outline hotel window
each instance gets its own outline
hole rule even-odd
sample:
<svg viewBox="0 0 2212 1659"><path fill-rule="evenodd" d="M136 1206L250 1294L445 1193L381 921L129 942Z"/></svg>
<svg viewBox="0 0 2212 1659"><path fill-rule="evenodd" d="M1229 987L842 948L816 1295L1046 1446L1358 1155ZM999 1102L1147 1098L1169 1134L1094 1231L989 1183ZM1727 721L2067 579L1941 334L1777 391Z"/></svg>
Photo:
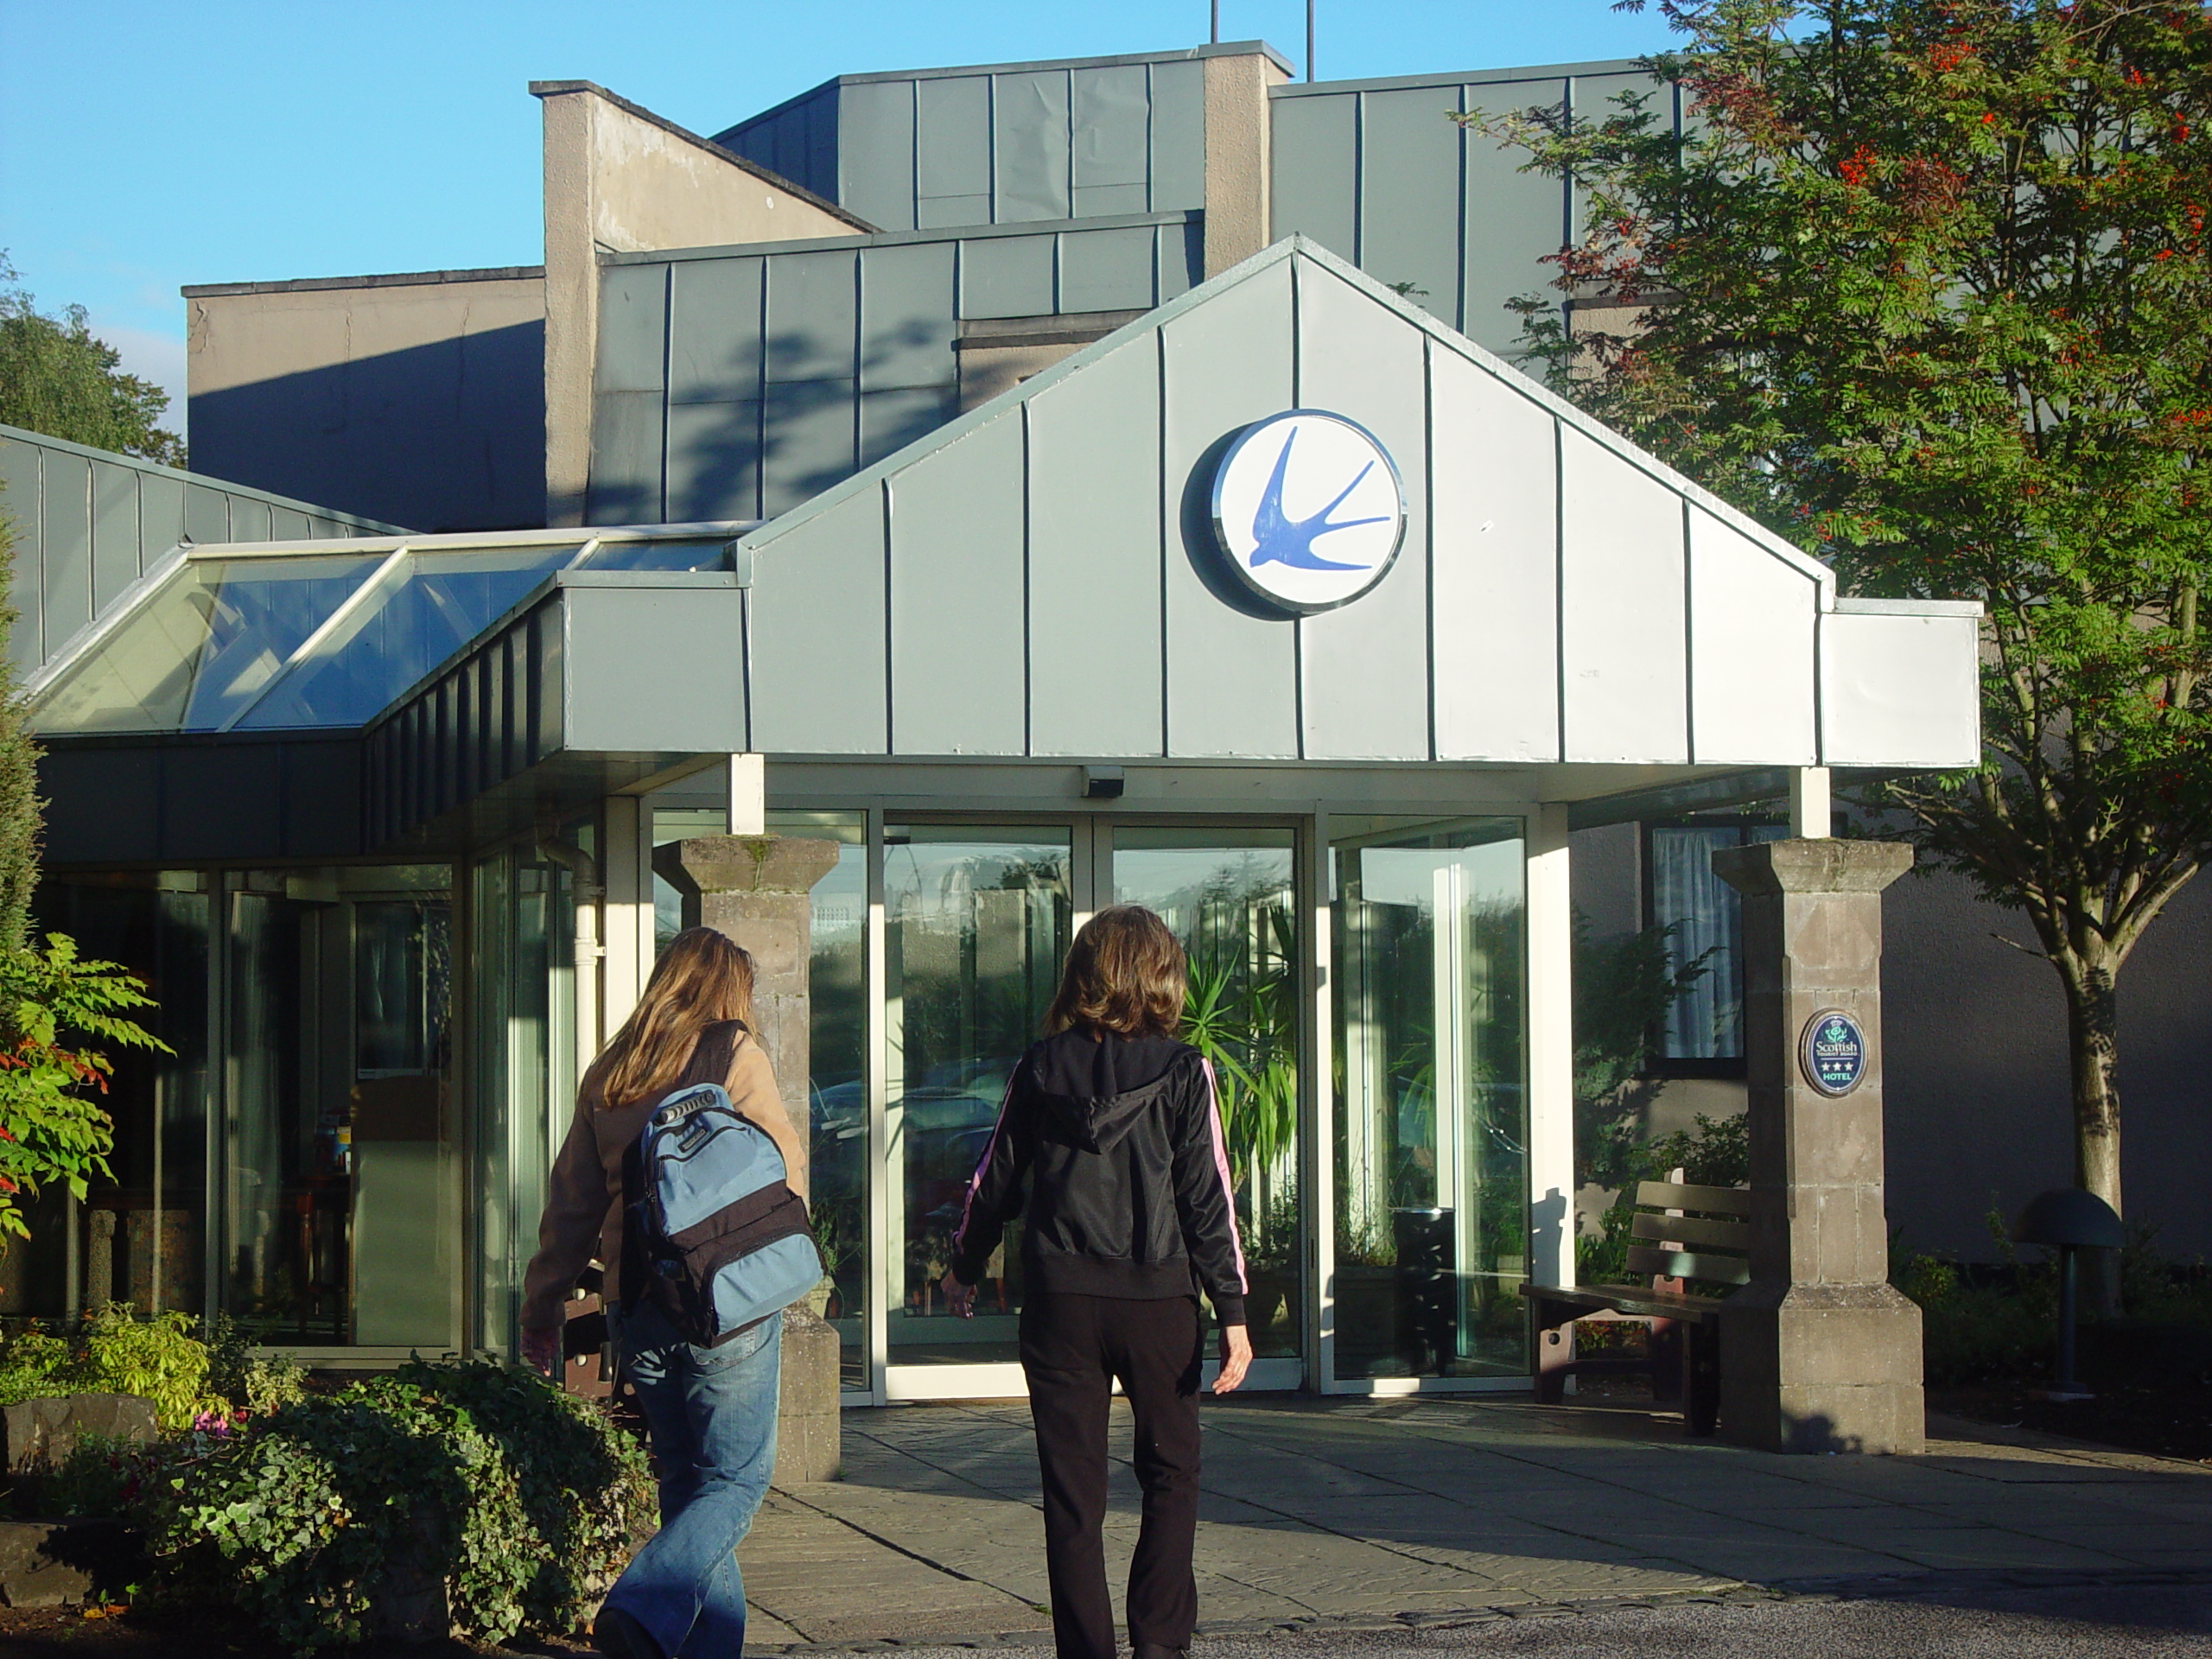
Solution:
<svg viewBox="0 0 2212 1659"><path fill-rule="evenodd" d="M1732 818L1647 823L1644 827L1644 897L1647 924L1670 932L1670 955L1677 965L1703 957L1705 969L1664 1015L1655 1051L1655 1071L1663 1077L1740 1077L1744 1065L1741 1021L1743 987L1739 896L1712 868L1714 850L1784 838L1789 832L1785 824Z"/></svg>

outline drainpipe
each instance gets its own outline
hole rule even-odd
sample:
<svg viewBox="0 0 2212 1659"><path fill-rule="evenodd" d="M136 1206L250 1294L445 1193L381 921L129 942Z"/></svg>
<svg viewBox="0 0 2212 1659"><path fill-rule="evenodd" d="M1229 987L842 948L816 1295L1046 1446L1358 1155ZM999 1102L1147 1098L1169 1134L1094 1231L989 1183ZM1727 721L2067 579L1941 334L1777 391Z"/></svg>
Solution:
<svg viewBox="0 0 2212 1659"><path fill-rule="evenodd" d="M572 875L575 907L574 944L576 1015L575 1020L576 1076L579 1084L598 1052L601 995L600 977L606 949L599 937L600 908L605 892L598 862L582 849L548 835L540 836L537 846L541 858L567 868Z"/></svg>

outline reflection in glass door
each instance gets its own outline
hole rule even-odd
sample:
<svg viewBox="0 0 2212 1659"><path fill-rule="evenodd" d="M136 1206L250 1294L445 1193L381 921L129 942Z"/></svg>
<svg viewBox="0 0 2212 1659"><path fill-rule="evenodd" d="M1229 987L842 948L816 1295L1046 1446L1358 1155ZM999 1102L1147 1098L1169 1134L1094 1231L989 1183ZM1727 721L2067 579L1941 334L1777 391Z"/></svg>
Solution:
<svg viewBox="0 0 2212 1659"><path fill-rule="evenodd" d="M1142 905L1160 915L1183 942L1189 961L1191 994L1184 1037L1206 1052L1214 1064L1250 1291L1247 1311L1255 1357L1294 1357L1301 1351L1301 1315L1298 1141L1300 959L1294 878L1295 832L1289 828L1184 830L1117 826L1112 831L1111 888L1114 902Z"/></svg>
<svg viewBox="0 0 2212 1659"><path fill-rule="evenodd" d="M1338 843L1339 900L1334 905L1338 1078L1333 1172L1335 1186L1334 1372L1338 1380L1399 1376L1454 1377L1526 1374L1525 1318L1516 1289L1527 1269L1526 1120L1523 1088L1524 870L1520 820L1497 818Z"/></svg>
<svg viewBox="0 0 2212 1659"><path fill-rule="evenodd" d="M888 1210L887 1357L891 1365L1006 1363L1018 1359L1016 1322L1022 1296L1018 1223L988 1265L972 1321L949 1317L938 1290L970 1173L988 1143L1012 1070L1039 1032L1070 937L1071 839L1069 829L892 825L884 830L883 867L886 928L886 1154Z"/></svg>

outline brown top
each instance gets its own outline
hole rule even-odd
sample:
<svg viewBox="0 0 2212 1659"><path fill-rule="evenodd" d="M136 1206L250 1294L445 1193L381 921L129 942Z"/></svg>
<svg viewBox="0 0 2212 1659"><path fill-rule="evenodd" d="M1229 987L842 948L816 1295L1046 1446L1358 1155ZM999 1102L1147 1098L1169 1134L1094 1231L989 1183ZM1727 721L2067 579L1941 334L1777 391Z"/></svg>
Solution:
<svg viewBox="0 0 2212 1659"><path fill-rule="evenodd" d="M557 1329L563 1322L563 1306L583 1268L595 1256L603 1265L610 1293L619 1283L622 1226L622 1163L625 1152L638 1141L650 1112L664 1095L612 1109L602 1109L598 1065L594 1065L579 1091L575 1118L550 1175L548 1200L540 1222L538 1249L525 1271L520 1323L527 1330ZM760 1045L747 1033L738 1039L723 1085L737 1111L773 1138L785 1162L789 1185L804 1200L808 1194L806 1153L783 1104L768 1059ZM682 1087L703 1080L691 1077L687 1060Z"/></svg>

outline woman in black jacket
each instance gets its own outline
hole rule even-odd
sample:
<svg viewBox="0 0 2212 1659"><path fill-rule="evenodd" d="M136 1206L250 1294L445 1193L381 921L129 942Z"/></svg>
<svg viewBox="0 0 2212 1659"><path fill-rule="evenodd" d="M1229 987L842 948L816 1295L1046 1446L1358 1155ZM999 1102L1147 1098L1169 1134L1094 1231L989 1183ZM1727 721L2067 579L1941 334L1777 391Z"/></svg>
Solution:
<svg viewBox="0 0 2212 1659"><path fill-rule="evenodd" d="M1198 1390L1204 1342L1198 1294L1211 1300L1219 1330L1218 1395L1240 1386L1252 1356L1244 1317L1245 1278L1211 1067L1197 1050L1177 1039L1185 995L1185 956L1172 931L1148 909L1127 905L1102 911L1077 933L1046 1021L1047 1036L1027 1052L1011 1078L995 1131L971 1179L944 1290L953 1312L970 1318L976 1287L1008 1222L1020 1217L1026 1288L1020 1339L1041 1467L1049 1580L1059 1659L1114 1659L1117 1651L1101 1538L1108 1478L1107 1434L1111 1383L1117 1378L1133 1408L1143 1517L1127 1592L1127 1623L1137 1659L1163 1659L1186 1652L1197 1617L1193 1555L1199 1466Z"/></svg>

